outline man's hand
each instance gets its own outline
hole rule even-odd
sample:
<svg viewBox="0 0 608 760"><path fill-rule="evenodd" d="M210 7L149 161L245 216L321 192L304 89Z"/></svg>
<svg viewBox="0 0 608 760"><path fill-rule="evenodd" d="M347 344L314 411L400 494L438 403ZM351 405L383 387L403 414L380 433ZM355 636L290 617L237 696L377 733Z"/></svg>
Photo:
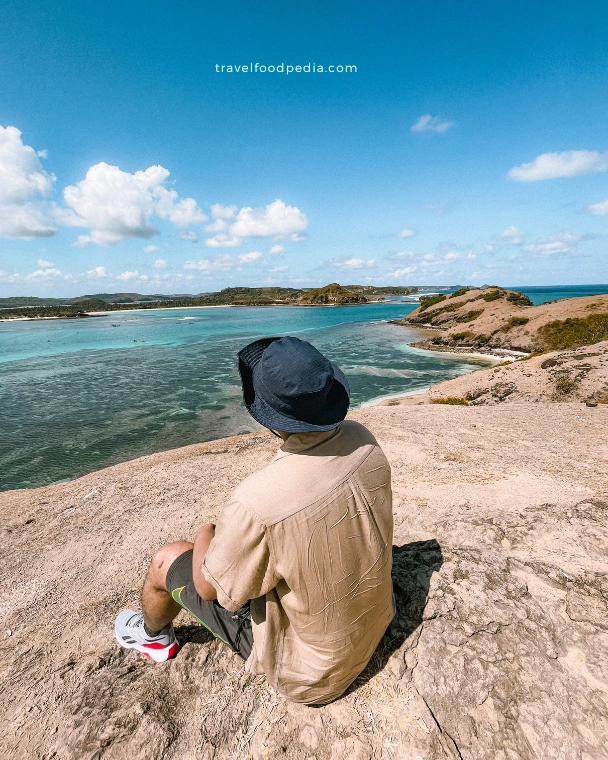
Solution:
<svg viewBox="0 0 608 760"><path fill-rule="evenodd" d="M217 593L214 587L206 580L202 571L202 567L209 545L215 534L215 525L211 523L201 526L197 532L194 543L192 572L195 589L199 595L203 600L210 601L217 599Z"/></svg>

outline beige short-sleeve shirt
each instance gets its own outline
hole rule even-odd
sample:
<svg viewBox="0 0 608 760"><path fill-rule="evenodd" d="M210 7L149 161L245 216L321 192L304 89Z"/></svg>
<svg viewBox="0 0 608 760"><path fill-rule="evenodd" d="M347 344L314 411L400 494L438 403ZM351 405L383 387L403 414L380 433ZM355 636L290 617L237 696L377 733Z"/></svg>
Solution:
<svg viewBox="0 0 608 760"><path fill-rule="evenodd" d="M394 615L391 574L393 528L390 465L375 439L362 424L346 420L333 432L291 435L271 462L242 482L222 511L203 566L204 575L217 591L219 603L232 612L251 600L254 647L245 667L252 672L265 674L271 684L291 700L312 704L327 702L339 696L365 667Z"/></svg>

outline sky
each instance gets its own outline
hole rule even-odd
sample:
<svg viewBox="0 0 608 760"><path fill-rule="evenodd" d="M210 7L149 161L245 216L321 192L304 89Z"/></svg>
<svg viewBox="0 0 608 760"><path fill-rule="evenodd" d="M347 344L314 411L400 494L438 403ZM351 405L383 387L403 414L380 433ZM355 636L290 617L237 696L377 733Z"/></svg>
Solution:
<svg viewBox="0 0 608 760"><path fill-rule="evenodd" d="M101 292L200 293L237 285L311 287L325 284L432 285L461 284L538 285L608 283L608 8L604 2L386 1L380 5L351 0L298 3L169 1L83 3L0 0L0 295L68 296Z"/></svg>

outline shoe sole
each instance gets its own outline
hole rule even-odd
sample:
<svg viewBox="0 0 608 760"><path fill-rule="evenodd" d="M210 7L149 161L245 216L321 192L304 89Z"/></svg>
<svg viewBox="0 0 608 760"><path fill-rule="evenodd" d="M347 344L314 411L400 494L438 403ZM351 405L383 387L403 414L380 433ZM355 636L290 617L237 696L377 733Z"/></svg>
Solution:
<svg viewBox="0 0 608 760"><path fill-rule="evenodd" d="M122 647L128 649L135 649L151 660L157 663L165 662L176 656L180 649L180 644L176 641L168 646L158 644L154 644L146 646L135 643L129 644L122 640L115 631L115 637L118 644Z"/></svg>

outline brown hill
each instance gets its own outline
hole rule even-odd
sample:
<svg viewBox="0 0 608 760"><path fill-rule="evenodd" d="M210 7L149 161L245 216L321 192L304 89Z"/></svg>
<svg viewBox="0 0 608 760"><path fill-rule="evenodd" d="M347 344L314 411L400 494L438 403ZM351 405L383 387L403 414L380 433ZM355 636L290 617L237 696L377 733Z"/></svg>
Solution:
<svg viewBox="0 0 608 760"><path fill-rule="evenodd" d="M487 351L502 349L520 352L542 352L593 344L608 339L608 294L562 300L533 307L528 298L522 294L499 288L459 290L450 296L436 296L427 299L401 323L408 325L437 329L437 335L416 345L425 348Z"/></svg>
<svg viewBox="0 0 608 760"><path fill-rule="evenodd" d="M485 406L386 406L358 410L352 416L370 427L382 444L393 467L395 528L394 581L398 614L372 663L343 698L316 709L285 702L260 678L245 674L241 660L182 614L177 622L183 648L176 659L158 666L114 644L112 625L117 610L136 604L142 575L155 546L193 534L199 524L215 517L236 483L273 457L277 441L265 432L160 453L51 487L0 494L3 589L1 600L0 757L7 760L275 760L417 760L606 760L608 756L608 447L608 405L589 410L580 403L538 403Z"/></svg>
<svg viewBox="0 0 608 760"><path fill-rule="evenodd" d="M341 286L337 283L332 283L324 287L315 289L308 291L298 298L298 303L302 305L335 305L358 304L367 303L368 299L363 295L349 290Z"/></svg>

